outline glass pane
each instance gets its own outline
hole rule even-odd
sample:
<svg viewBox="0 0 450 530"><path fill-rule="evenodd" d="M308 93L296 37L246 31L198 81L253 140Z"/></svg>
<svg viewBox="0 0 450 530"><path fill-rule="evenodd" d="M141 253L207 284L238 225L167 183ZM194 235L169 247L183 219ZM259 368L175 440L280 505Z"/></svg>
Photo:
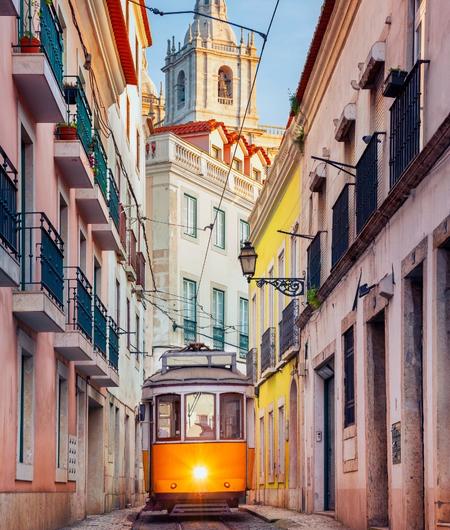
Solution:
<svg viewBox="0 0 450 530"><path fill-rule="evenodd" d="M215 395L198 392L193 394L186 395L186 438L193 439L215 439Z"/></svg>
<svg viewBox="0 0 450 530"><path fill-rule="evenodd" d="M160 440L177 439L181 439L180 418L180 395L166 395L158 397L157 404L157 438Z"/></svg>
<svg viewBox="0 0 450 530"><path fill-rule="evenodd" d="M224 394L220 396L220 439L243 439L243 425L242 402L242 396L239 394Z"/></svg>

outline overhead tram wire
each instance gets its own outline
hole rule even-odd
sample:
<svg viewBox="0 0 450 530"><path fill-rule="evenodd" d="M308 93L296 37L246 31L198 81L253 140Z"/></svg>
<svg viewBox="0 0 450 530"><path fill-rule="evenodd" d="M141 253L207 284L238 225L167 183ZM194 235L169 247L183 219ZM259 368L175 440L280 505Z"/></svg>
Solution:
<svg viewBox="0 0 450 530"><path fill-rule="evenodd" d="M272 14L264 40L252 83L246 107L240 126L238 138L234 148L232 160L236 156L238 145L238 141L242 138L242 134L246 118L250 108L251 100L254 90L262 59L270 32L272 27L273 23L279 4L280 0L277 0L273 10ZM198 295L203 277L207 259L209 253L213 231L217 221L219 211L221 207L229 180L232 168L230 163L223 187L218 206L215 210L214 218L208 240L206 250L198 283L197 284L196 296L198 297Z"/></svg>

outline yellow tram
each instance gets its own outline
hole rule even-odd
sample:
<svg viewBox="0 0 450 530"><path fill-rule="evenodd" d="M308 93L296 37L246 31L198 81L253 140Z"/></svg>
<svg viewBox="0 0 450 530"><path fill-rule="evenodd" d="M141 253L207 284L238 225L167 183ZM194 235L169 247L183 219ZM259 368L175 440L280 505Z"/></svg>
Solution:
<svg viewBox="0 0 450 530"><path fill-rule="evenodd" d="M202 512L212 513L229 511L233 507L237 507L239 500L251 486L250 481L253 474L254 450L254 436L253 387L248 378L236 369L236 354L209 349L199 344L193 344L184 349L167 351L162 356L162 369L144 381L142 394L143 412L143 457L146 489L149 494L150 509L167 510L172 515Z"/></svg>

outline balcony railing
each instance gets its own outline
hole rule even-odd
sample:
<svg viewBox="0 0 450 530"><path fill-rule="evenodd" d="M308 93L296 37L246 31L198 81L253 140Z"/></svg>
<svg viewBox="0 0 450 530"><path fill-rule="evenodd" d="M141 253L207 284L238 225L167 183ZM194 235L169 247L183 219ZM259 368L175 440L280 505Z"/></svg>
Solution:
<svg viewBox="0 0 450 530"><path fill-rule="evenodd" d="M92 113L81 81L78 76L65 76L64 79L65 84L64 89L64 95L67 106L67 123L70 124L76 123L76 127L77 135L86 153L89 154L92 144Z"/></svg>
<svg viewBox="0 0 450 530"><path fill-rule="evenodd" d="M145 288L145 275L146 261L143 253L141 252L137 252L137 277L136 284L141 286L144 290Z"/></svg>
<svg viewBox="0 0 450 530"><path fill-rule="evenodd" d="M249 340L248 334L239 333L239 357L243 359L245 359L247 355L248 352Z"/></svg>
<svg viewBox="0 0 450 530"><path fill-rule="evenodd" d="M119 365L119 328L113 319L109 316L109 340L108 345L109 353L108 358L110 366L116 371L118 371Z"/></svg>
<svg viewBox="0 0 450 530"><path fill-rule="evenodd" d="M293 299L282 312L282 319L280 323L280 357L291 348L298 348L299 344L299 330L296 325L296 321L299 315L299 306L298 299Z"/></svg>
<svg viewBox="0 0 450 530"><path fill-rule="evenodd" d="M266 330L262 336L260 357L261 359L260 365L262 374L267 368L275 366L275 328L271 327Z"/></svg>
<svg viewBox="0 0 450 530"><path fill-rule="evenodd" d="M119 191L112 172L108 169L109 191L109 197L108 204L110 215L117 229L119 230L120 222L120 210L119 195Z"/></svg>
<svg viewBox="0 0 450 530"><path fill-rule="evenodd" d="M224 348L224 341L225 335L224 328L221 326L214 326L213 329L213 348L221 350L225 349Z"/></svg>
<svg viewBox="0 0 450 530"><path fill-rule="evenodd" d="M18 214L20 239L21 286L22 290L27 290L34 286L46 291L51 298L63 309L64 303L64 277L63 266L64 244L59 234L44 212L27 212ZM40 267L35 266L40 263Z"/></svg>
<svg viewBox="0 0 450 530"><path fill-rule="evenodd" d="M322 232L318 232L312 241L310 245L307 250L307 289L319 289L321 282L321 271L322 265L321 238Z"/></svg>
<svg viewBox="0 0 450 530"><path fill-rule="evenodd" d="M2 148L0 146L0 155L2 158L2 163L0 166L0 241L9 253L15 257L18 255L17 229L17 171Z"/></svg>
<svg viewBox="0 0 450 530"><path fill-rule="evenodd" d="M186 343L195 342L196 340L196 321L194 320L186 319L185 317L184 322L184 339Z"/></svg>
<svg viewBox="0 0 450 530"><path fill-rule="evenodd" d="M379 132L373 133L369 143L360 158L356 166L356 228L358 235L372 214L377 209L378 201L378 174L379 152L381 141Z"/></svg>
<svg viewBox="0 0 450 530"><path fill-rule="evenodd" d="M348 185L345 185L334 205L332 210L333 210L332 216L333 220L332 231L332 267L336 265L347 249L349 245L349 231L350 227L349 222L349 198Z"/></svg>
<svg viewBox="0 0 450 530"><path fill-rule="evenodd" d="M93 323L92 306L92 287L84 274L79 267L66 267L66 279L68 287L67 308L67 313L68 325L74 330L80 331L90 340L92 340Z"/></svg>
<svg viewBox="0 0 450 530"><path fill-rule="evenodd" d="M30 50L38 45L49 61L51 68L60 87L62 87L63 73L63 49L62 28L59 22L56 11L52 2L47 0L21 0L21 7L19 21L19 37L21 50L26 53L28 47ZM40 41L35 43L30 39L36 38Z"/></svg>
<svg viewBox="0 0 450 530"><path fill-rule="evenodd" d="M430 61L419 60L414 66L406 78L401 92L397 97L390 109L390 183L391 187L396 183L410 163L418 154L420 150L421 140L421 111L422 65Z"/></svg>
<svg viewBox="0 0 450 530"><path fill-rule="evenodd" d="M98 296L95 294L94 301L94 345L95 349L101 353L105 358L107 354L107 319L108 321L107 311L105 307Z"/></svg>
<svg viewBox="0 0 450 530"><path fill-rule="evenodd" d="M108 202L108 176L107 159L106 154L101 141L98 131L94 132L93 145L93 150L92 154L91 163L94 169L95 181L98 185L101 191L106 202Z"/></svg>

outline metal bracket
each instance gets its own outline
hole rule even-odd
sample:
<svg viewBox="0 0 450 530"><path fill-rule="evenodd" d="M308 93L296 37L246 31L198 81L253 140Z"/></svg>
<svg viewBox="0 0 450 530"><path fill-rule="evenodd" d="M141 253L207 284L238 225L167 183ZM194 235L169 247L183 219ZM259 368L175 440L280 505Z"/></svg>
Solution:
<svg viewBox="0 0 450 530"><path fill-rule="evenodd" d="M346 164L338 161L332 160L326 158L314 156L311 156L312 159L315 160L326 163L339 170L355 178L356 178L356 175L344 168L347 168L356 169L356 166L350 164Z"/></svg>
<svg viewBox="0 0 450 530"><path fill-rule="evenodd" d="M295 297L304 295L305 279L304 277L302 278L250 278L256 281L258 287L260 288L267 284L272 286L279 291L285 295L291 297Z"/></svg>

